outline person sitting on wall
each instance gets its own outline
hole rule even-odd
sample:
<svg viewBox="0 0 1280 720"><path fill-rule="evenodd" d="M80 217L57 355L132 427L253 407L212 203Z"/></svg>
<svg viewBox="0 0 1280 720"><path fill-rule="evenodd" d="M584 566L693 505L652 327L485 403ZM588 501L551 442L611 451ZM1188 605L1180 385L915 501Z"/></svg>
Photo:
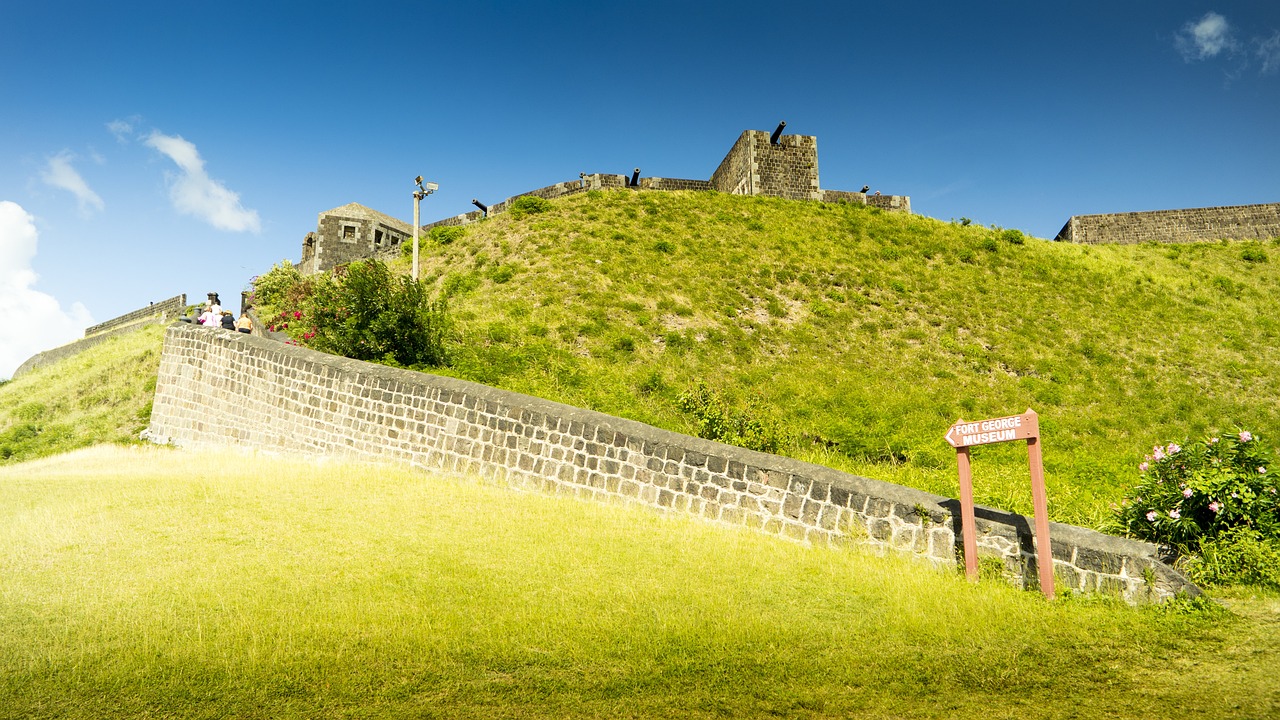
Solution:
<svg viewBox="0 0 1280 720"><path fill-rule="evenodd" d="M235 323L235 328L240 332L248 334L252 332L253 323L246 311L242 311L241 315Z"/></svg>
<svg viewBox="0 0 1280 720"><path fill-rule="evenodd" d="M217 318L220 317L213 312L212 306L210 306L205 308L198 318L198 323L203 326L210 327L214 326L218 322Z"/></svg>
<svg viewBox="0 0 1280 720"><path fill-rule="evenodd" d="M211 310L216 316L220 316L222 311L219 298L218 293L214 292L207 293L209 306Z"/></svg>
<svg viewBox="0 0 1280 720"><path fill-rule="evenodd" d="M235 331L236 327L235 319L233 315L230 311L223 311L220 316L220 326L224 329Z"/></svg>

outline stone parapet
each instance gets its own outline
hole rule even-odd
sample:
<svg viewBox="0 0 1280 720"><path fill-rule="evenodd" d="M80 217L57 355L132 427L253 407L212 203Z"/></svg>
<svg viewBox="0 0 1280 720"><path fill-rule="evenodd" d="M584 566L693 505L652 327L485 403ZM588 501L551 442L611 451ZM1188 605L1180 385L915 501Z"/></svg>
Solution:
<svg viewBox="0 0 1280 720"><path fill-rule="evenodd" d="M12 378L17 378L36 369L50 365L85 351L117 336L127 334L161 322L160 318L145 318L130 324L115 327L52 349L41 352L29 358L14 371Z"/></svg>
<svg viewBox="0 0 1280 720"><path fill-rule="evenodd" d="M1268 204L1074 216L1069 219L1055 238L1059 241L1090 244L1108 243L1121 244L1136 244L1146 242L1179 243L1228 239L1267 239L1280 236L1280 203Z"/></svg>
<svg viewBox="0 0 1280 720"><path fill-rule="evenodd" d="M858 544L918 557L936 566L955 566L960 515L955 500L786 458L733 447L578 408L460 380L355 361L230 331L175 323L166 334L148 437L153 441L186 445L239 445L270 450L398 462L431 470L473 474L511 486L682 513L815 544ZM1167 598L1178 592L1199 592L1187 580L1158 560L1155 546L1055 524L1053 531L1056 568L1065 585L1085 591L1110 590L1132 601ZM1036 583L1032 525L1025 517L983 508L979 509L980 553L999 558L1017 583Z"/></svg>
<svg viewBox="0 0 1280 720"><path fill-rule="evenodd" d="M85 338L112 330L150 320L158 319L162 322L173 319L181 315L187 307L185 293L138 309L85 329Z"/></svg>

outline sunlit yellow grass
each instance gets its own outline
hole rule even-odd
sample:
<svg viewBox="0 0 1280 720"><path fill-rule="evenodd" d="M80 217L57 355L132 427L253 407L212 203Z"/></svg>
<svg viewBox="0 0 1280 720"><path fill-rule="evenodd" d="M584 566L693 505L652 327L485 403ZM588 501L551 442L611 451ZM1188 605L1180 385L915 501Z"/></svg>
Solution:
<svg viewBox="0 0 1280 720"><path fill-rule="evenodd" d="M1263 716L1279 708L1280 682L1270 664L1253 660L1280 651L1274 599L1245 603L1257 618L1127 607L1107 600L1047 602L992 581L976 585L912 561L808 547L688 518L538 495L400 469L262 456L237 450L195 454L148 447L99 447L0 469L0 717L182 716L187 717L824 717L1083 716L1150 717L1177 710L1209 717Z"/></svg>

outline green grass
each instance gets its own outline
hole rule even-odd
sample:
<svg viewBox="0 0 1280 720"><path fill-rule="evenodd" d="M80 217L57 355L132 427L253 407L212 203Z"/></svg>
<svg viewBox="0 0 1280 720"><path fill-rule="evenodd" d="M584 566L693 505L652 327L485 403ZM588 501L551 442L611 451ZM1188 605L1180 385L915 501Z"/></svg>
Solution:
<svg viewBox="0 0 1280 720"><path fill-rule="evenodd" d="M1061 521L1104 529L1151 445L1244 426L1273 443L1280 431L1280 272L1277 242L1229 242L1186 245L1086 246L1050 243L1009 232L851 206L689 192L595 191L554 201L545 212L517 218L505 214L471 226L447 244L424 244L422 275L451 296L457 352L450 374L691 433L696 419L679 409L678 397L704 381L732 407L781 432L784 454L954 497L958 492L953 452L942 438L951 422L1037 411L1041 418L1051 516ZM1031 513L1025 451L1012 444L975 451L975 483L978 502Z"/></svg>
<svg viewBox="0 0 1280 720"><path fill-rule="evenodd" d="M291 718L338 717L729 717L868 718L1273 717L1280 709L1280 681L1273 662L1280 649L1280 595L1231 596L1233 613L1185 604L1134 609L1104 598L1046 601L991 580L972 585L957 575L899 559L802 546L689 518L530 494L398 469L288 460L233 452L196 454L137 446L93 448L0 470L0 718L193 717Z"/></svg>
<svg viewBox="0 0 1280 720"><path fill-rule="evenodd" d="M114 337L79 354L33 371L0 385L0 465L51 455L102 442L136 442L139 434L148 424L159 364L163 327L154 325Z"/></svg>

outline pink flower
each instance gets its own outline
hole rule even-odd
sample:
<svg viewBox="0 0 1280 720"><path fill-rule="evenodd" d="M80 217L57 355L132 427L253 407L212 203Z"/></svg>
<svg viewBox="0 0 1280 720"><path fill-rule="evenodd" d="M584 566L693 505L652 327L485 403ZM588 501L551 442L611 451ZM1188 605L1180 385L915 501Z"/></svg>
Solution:
<svg viewBox="0 0 1280 720"><path fill-rule="evenodd" d="M1253 437L1251 433L1247 431L1242 431L1239 435L1240 442L1247 442L1252 441Z"/></svg>
<svg viewBox="0 0 1280 720"><path fill-rule="evenodd" d="M1258 467L1257 470L1259 474L1265 474L1266 472L1266 468L1264 467Z"/></svg>
<svg viewBox="0 0 1280 720"><path fill-rule="evenodd" d="M1182 449L1178 445L1174 443L1169 443L1167 450L1168 454L1171 455L1178 453Z"/></svg>
<svg viewBox="0 0 1280 720"><path fill-rule="evenodd" d="M1157 514L1154 510L1150 511L1146 514L1146 519L1150 522L1155 522Z"/></svg>
<svg viewBox="0 0 1280 720"><path fill-rule="evenodd" d="M1208 506L1210 510L1216 514L1220 511L1221 505L1217 501L1213 501Z"/></svg>
<svg viewBox="0 0 1280 720"><path fill-rule="evenodd" d="M1172 519L1180 519L1180 513L1177 509L1169 510L1169 517Z"/></svg>
<svg viewBox="0 0 1280 720"><path fill-rule="evenodd" d="M1219 442L1219 438L1215 437L1210 439L1210 444L1215 444Z"/></svg>
<svg viewBox="0 0 1280 720"><path fill-rule="evenodd" d="M1156 461L1159 461L1165 458L1164 448L1156 445L1153 449L1153 456Z"/></svg>
<svg viewBox="0 0 1280 720"><path fill-rule="evenodd" d="M1148 471L1149 466L1148 462L1144 461L1139 466L1139 470L1144 473Z"/></svg>
<svg viewBox="0 0 1280 720"><path fill-rule="evenodd" d="M1185 488L1181 494L1186 498L1190 498L1193 494L1193 490L1190 488Z"/></svg>
<svg viewBox="0 0 1280 720"><path fill-rule="evenodd" d="M302 314L300 311L294 311L293 315L295 319L300 319Z"/></svg>

